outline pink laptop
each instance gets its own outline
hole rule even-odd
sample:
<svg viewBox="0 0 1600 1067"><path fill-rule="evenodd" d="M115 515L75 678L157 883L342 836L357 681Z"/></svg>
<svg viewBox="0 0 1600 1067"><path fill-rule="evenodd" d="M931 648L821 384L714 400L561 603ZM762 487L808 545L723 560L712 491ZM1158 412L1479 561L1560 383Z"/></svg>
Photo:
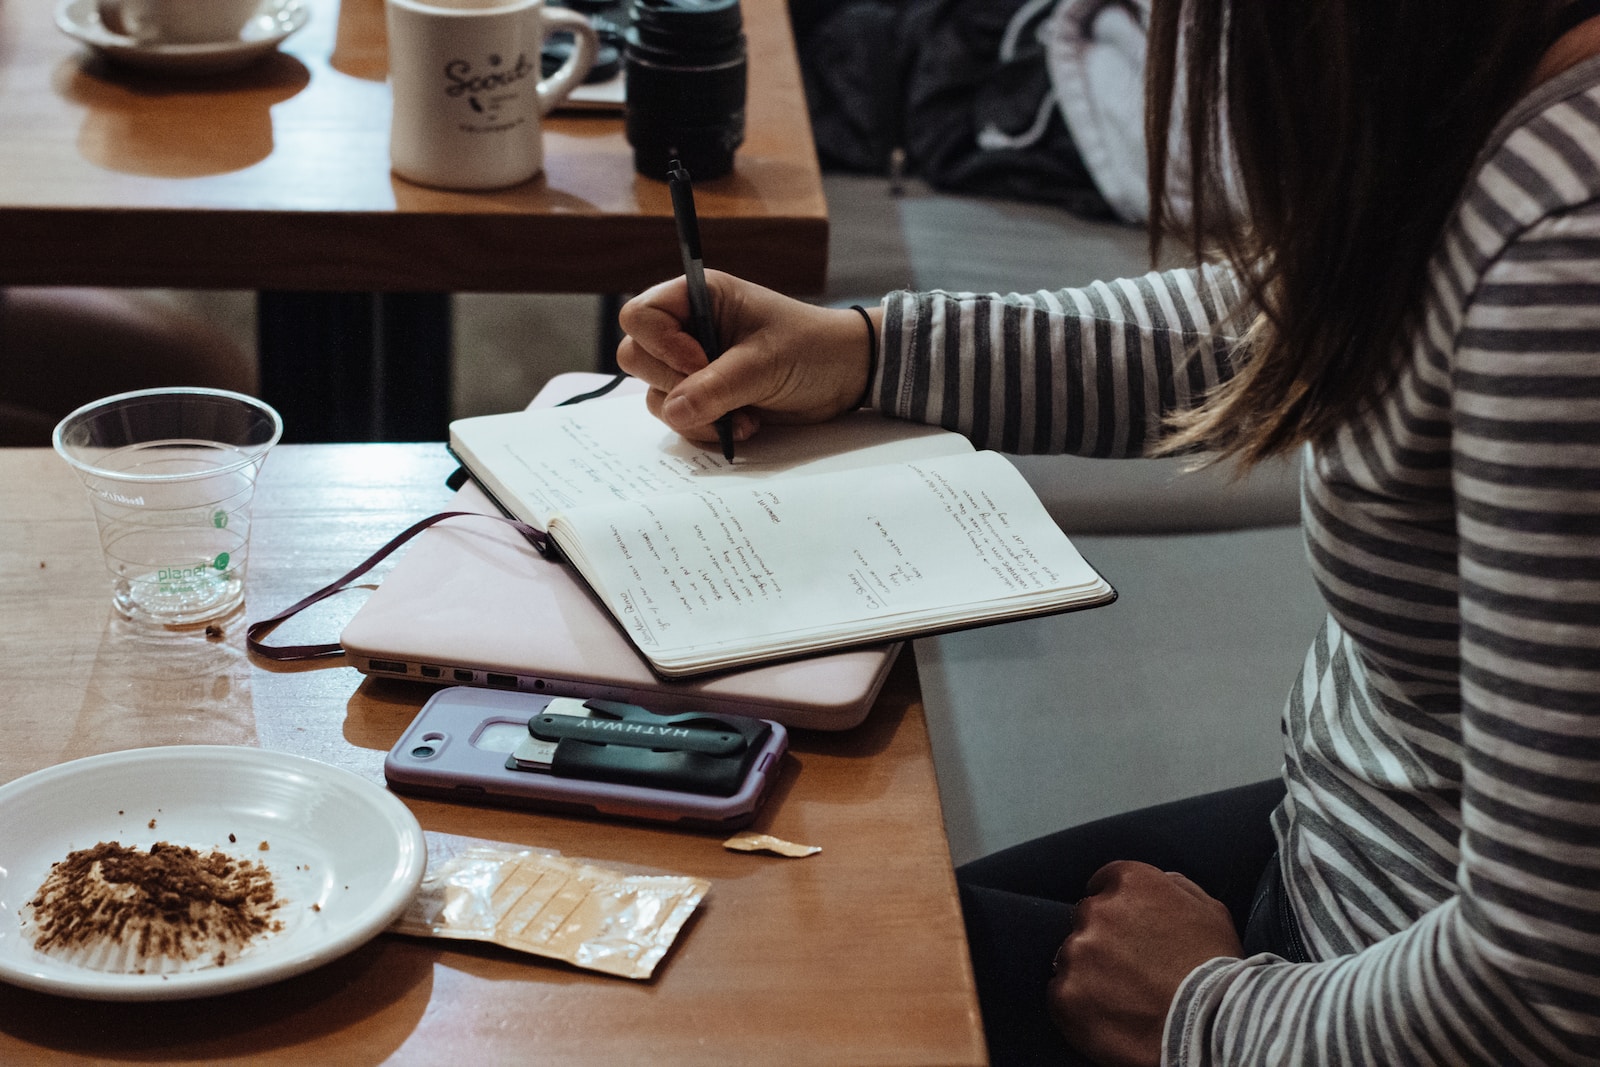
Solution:
<svg viewBox="0 0 1600 1067"><path fill-rule="evenodd" d="M506 523L457 518L432 526L417 537L340 635L348 662L370 676L407 678L442 685L470 685L535 693L622 700L667 713L704 710L759 716L801 729L844 730L859 724L869 711L901 646L900 642L685 680L666 680L654 675L612 618L565 563L548 560ZM548 406L610 380L602 374L565 374L553 379L531 406ZM498 514L490 498L469 482L451 509ZM630 381L620 388L642 391L642 384Z"/></svg>

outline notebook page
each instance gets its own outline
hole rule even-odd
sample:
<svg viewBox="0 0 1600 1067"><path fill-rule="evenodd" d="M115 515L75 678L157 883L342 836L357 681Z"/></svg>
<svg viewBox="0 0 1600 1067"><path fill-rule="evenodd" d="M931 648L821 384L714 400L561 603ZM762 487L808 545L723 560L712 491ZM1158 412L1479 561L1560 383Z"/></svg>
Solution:
<svg viewBox="0 0 1600 1067"><path fill-rule="evenodd" d="M599 398L571 406L462 419L451 423L451 447L473 475L516 516L544 528L554 514L576 507L603 501L646 499L664 494L699 490L713 483L723 486L971 451L970 441L950 431L890 418L868 411L852 412L826 423L806 426L766 426L752 439L740 444L736 460L730 464L713 445L705 449L679 436L648 412L643 393Z"/></svg>
<svg viewBox="0 0 1600 1067"><path fill-rule="evenodd" d="M984 452L856 471L834 478L804 478L766 485L718 485L691 494L585 508L561 517L550 531L647 656L663 668L676 661L672 649L682 649L693 662L718 649L810 648L848 630L866 639L1097 598L1110 590L1055 525L1014 466L996 453Z"/></svg>

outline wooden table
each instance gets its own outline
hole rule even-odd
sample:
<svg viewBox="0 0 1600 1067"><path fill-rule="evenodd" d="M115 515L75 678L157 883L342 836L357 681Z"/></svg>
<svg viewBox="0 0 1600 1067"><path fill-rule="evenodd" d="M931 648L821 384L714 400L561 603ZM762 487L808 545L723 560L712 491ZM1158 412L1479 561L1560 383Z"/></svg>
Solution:
<svg viewBox="0 0 1600 1067"><path fill-rule="evenodd" d="M425 829L558 849L564 854L708 877L712 892L650 982L611 978L494 949L381 935L366 947L315 972L260 989L202 1001L133 1005L68 1000L14 988L0 990L0 1061L375 1064L978 1064L985 1055L914 667L908 656L864 725L844 734L797 734L777 787L755 828L824 849L799 861L726 851L719 838L625 824L408 800ZM0 747L0 781L78 756L155 744L200 743L253 745L315 757L382 782L381 757L426 698L426 688L365 679L340 663L286 669L252 661L243 650L243 624L231 622L223 639L142 637L113 616L94 526L83 491L65 463L48 450L0 450L0 719L10 743ZM330 580L410 521L448 503L442 480L453 466L438 445L281 446L266 462L256 504L247 617L258 619ZM338 618L292 622L338 629Z"/></svg>
<svg viewBox="0 0 1600 1067"><path fill-rule="evenodd" d="M131 73L105 63L54 27L51 0L10 0L0 10L0 284L254 289L286 294L263 303L263 393L289 417L289 440L439 439L448 410L448 330L439 333L445 294L460 291L614 293L636 291L681 271L665 184L635 175L619 115L558 114L546 125L546 175L516 188L487 194L429 190L392 176L388 159L390 100L382 0L310 0L311 22L267 61L241 72L196 80ZM697 185L697 202L707 263L789 293L819 293L825 280L828 216L784 0L742 0L750 60L747 134L730 176ZM407 295L342 301L312 297L351 293Z"/></svg>

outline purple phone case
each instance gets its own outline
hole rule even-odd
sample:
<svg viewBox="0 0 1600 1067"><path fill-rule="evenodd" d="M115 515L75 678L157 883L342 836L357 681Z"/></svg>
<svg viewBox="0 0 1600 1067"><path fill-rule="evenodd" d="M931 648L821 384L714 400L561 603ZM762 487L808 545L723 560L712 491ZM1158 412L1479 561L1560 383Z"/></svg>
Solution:
<svg viewBox="0 0 1600 1067"><path fill-rule="evenodd" d="M769 721L770 732L740 789L732 796L711 796L506 769L506 753L477 747L474 742L490 724L509 723L523 726L550 703L550 696L452 686L432 695L386 756L383 769L389 786L396 791L442 799L674 823L687 828L714 830L737 829L752 821L787 747L787 732L781 724ZM433 750L427 755L413 755L420 747Z"/></svg>

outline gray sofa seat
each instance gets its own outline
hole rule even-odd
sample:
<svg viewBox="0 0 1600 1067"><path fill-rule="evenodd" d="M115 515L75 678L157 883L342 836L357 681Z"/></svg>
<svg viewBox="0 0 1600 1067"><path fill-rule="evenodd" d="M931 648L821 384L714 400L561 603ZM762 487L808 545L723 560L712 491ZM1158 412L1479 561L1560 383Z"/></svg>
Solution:
<svg viewBox="0 0 1600 1067"><path fill-rule="evenodd" d="M957 863L1087 819L1275 775L1280 765L1277 715L1323 613L1308 573L1298 525L1298 476L1293 462L1268 463L1240 481L1221 469L1187 472L1184 460L1109 460L1029 456L1013 458L1073 541L1119 590L1119 601L1106 608L967 631L915 642L952 853ZM871 303L895 287L1013 292L1143 273L1148 267L1145 236L1140 228L1083 220L1052 206L936 193L913 180L897 192L884 177L825 175L831 220L829 304Z"/></svg>

